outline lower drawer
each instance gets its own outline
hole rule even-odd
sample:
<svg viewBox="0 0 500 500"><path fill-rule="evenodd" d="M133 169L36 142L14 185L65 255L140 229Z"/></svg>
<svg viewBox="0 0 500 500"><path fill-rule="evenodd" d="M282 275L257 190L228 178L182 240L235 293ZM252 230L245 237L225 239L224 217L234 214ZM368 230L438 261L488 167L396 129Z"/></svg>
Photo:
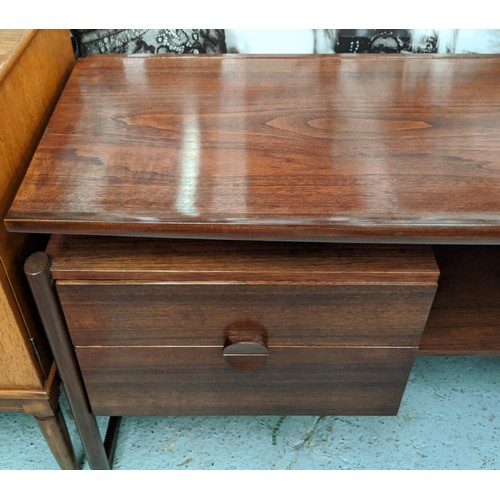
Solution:
<svg viewBox="0 0 500 500"><path fill-rule="evenodd" d="M98 415L302 415L396 415L416 352L414 348L308 347L278 347L270 349L270 355L265 365L255 370L239 370L228 365L222 358L221 347L80 347L76 350L92 409Z"/></svg>

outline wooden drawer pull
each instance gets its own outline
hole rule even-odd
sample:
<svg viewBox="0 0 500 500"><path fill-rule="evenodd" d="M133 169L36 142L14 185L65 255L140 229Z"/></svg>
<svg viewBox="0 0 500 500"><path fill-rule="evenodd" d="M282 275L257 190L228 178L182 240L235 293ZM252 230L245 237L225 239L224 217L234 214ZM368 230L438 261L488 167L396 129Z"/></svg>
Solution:
<svg viewBox="0 0 500 500"><path fill-rule="evenodd" d="M225 341L223 351L223 358L231 367L243 370L251 370L259 368L265 364L269 355L269 351L267 347L267 332L261 324L255 321L249 320L244 320L231 323L225 330Z"/></svg>

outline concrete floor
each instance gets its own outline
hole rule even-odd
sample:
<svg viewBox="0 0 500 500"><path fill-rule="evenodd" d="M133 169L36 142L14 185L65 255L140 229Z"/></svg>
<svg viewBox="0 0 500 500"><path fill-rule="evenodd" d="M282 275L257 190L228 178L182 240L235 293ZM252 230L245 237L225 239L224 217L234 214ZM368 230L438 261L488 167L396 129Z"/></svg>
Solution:
<svg viewBox="0 0 500 500"><path fill-rule="evenodd" d="M397 417L127 417L123 419L113 469L133 470L180 469L236 469L240 470L281 469L323 470L346 469L481 469L498 470L500 466L500 357L437 357L417 359ZM34 419L19 413L0 413L0 470L21 469L58 469L39 431ZM83 468L89 468L83 459L82 447L75 438L77 453L81 458ZM77 436L72 420L68 419L71 434ZM104 429L108 419L99 417L99 423ZM67 404L63 399L63 406L67 415Z"/></svg>

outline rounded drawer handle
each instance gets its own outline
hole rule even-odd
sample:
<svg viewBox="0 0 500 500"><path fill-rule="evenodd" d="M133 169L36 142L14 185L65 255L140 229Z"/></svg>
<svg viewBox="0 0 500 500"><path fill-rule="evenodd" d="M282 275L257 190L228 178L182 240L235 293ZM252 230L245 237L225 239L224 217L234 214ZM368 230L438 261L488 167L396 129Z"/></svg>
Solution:
<svg viewBox="0 0 500 500"><path fill-rule="evenodd" d="M267 332L261 324L252 320L243 320L234 322L227 326L224 332L225 340L223 351L223 358L231 367L243 370L250 370L257 369L264 365L268 359L269 353L267 346Z"/></svg>

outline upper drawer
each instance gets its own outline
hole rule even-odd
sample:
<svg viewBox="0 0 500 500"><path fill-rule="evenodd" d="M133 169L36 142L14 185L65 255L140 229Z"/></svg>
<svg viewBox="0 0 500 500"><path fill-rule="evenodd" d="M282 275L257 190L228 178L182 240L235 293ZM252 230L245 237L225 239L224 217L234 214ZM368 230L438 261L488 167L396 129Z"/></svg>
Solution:
<svg viewBox="0 0 500 500"><path fill-rule="evenodd" d="M58 236L53 239L48 250L53 259L52 271L74 345L150 345L221 346L224 341L224 329L235 321L249 319L261 323L267 331L269 345L392 346L416 346L424 326L434 295L438 273L431 250L421 247L374 247L319 244L224 242L72 238Z"/></svg>
<svg viewBox="0 0 500 500"><path fill-rule="evenodd" d="M122 282L118 283L59 282L57 288L74 345L144 345L223 346L225 328L232 322L249 319L261 323L267 331L269 345L392 346L416 346L423 330L434 295L434 287L420 284L325 285L187 284Z"/></svg>

